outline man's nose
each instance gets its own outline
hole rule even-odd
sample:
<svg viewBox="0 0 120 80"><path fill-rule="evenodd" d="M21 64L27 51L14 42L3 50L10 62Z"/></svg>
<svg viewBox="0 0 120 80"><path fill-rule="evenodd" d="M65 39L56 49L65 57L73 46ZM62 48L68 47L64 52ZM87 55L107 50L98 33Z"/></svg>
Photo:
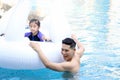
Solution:
<svg viewBox="0 0 120 80"><path fill-rule="evenodd" d="M62 51L62 54L65 54L65 51Z"/></svg>

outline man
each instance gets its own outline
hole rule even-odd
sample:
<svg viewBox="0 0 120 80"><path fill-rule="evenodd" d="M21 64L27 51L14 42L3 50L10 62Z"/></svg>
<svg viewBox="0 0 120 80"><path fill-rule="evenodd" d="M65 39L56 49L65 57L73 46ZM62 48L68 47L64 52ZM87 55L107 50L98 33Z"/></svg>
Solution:
<svg viewBox="0 0 120 80"><path fill-rule="evenodd" d="M84 48L82 44L78 41L76 36L72 34L72 36L71 36L72 38L65 38L62 42L61 54L62 54L65 61L66 62L56 63L49 61L42 51L39 44L32 42L30 42L30 46L38 53L41 60L46 67L53 70L58 71L65 71L73 73L77 73L79 71L80 67L80 58L82 57L84 50ZM76 48L76 43L78 47L78 49L76 49Z"/></svg>

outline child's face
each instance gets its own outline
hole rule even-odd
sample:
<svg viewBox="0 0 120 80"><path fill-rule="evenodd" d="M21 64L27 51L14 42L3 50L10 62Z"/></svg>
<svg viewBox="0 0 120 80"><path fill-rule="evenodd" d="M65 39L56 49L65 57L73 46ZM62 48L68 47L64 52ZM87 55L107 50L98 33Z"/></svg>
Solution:
<svg viewBox="0 0 120 80"><path fill-rule="evenodd" d="M33 22L29 24L30 28L30 30L34 36L35 35L37 34L39 30L39 26L36 24L34 23L36 22Z"/></svg>

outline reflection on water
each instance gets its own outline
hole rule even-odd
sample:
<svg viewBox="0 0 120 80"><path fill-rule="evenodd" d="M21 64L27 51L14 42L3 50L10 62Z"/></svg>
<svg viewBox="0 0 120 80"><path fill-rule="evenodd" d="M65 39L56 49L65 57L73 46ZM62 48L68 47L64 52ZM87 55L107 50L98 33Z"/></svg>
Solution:
<svg viewBox="0 0 120 80"><path fill-rule="evenodd" d="M120 33L119 35L120 31L119 33L120 29L120 14L119 9L120 11L120 6L118 2L118 0L114 1L111 1L113 2L109 5L111 5L109 11L108 15L109 13L109 19L110 21L108 25L109 29L108 27L109 33L107 34L108 38L108 42L107 43L111 46L109 46L111 51L115 53L117 53L115 54L119 56L120 54L119 55L120 51L119 48L120 50L120 40L119 42L120 38Z"/></svg>
<svg viewBox="0 0 120 80"><path fill-rule="evenodd" d="M82 61L80 74L81 73L80 79L85 80L89 78L89 80L119 80L120 78L120 61L119 63L120 57L120 37L119 30L120 32L119 21L119 13L120 7L117 1L111 0L111 3L110 0L90 0L90 3L89 1L83 5L82 6L74 5L74 9L73 7L72 12L69 13L68 19L71 25L74 32L75 33L79 36L80 42L81 40L84 44L86 49L84 57L87 57L87 59ZM88 57L89 55L89 59Z"/></svg>
<svg viewBox="0 0 120 80"><path fill-rule="evenodd" d="M120 80L120 40L120 15L120 6L118 2L120 0L61 0L61 2L63 9L64 13L68 20L71 25L72 31L78 35L80 41L84 44L86 50L82 59L80 73L80 80ZM52 79L59 80L65 80L61 77L62 75L62 73L55 72L47 69L42 69L44 70L32 71L17 71L1 70L0 73L0 80L1 78L4 80L34 80L45 79L47 80L46 77L47 75L48 80L52 80ZM14 79L9 79L9 77L8 76L14 77ZM25 74L23 75L21 77L21 74ZM15 76L20 76L20 78L18 77ZM5 77L8 77L8 78L5 79ZM27 77L27 78L25 77L26 75ZM10 73L7 72L9 71Z"/></svg>

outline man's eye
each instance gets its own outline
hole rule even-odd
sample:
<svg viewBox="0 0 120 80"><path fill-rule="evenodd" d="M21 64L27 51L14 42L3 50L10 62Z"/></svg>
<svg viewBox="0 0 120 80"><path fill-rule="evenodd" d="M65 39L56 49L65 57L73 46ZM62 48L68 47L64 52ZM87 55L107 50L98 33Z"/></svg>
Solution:
<svg viewBox="0 0 120 80"><path fill-rule="evenodd" d="M65 50L65 52L68 52L68 50Z"/></svg>

